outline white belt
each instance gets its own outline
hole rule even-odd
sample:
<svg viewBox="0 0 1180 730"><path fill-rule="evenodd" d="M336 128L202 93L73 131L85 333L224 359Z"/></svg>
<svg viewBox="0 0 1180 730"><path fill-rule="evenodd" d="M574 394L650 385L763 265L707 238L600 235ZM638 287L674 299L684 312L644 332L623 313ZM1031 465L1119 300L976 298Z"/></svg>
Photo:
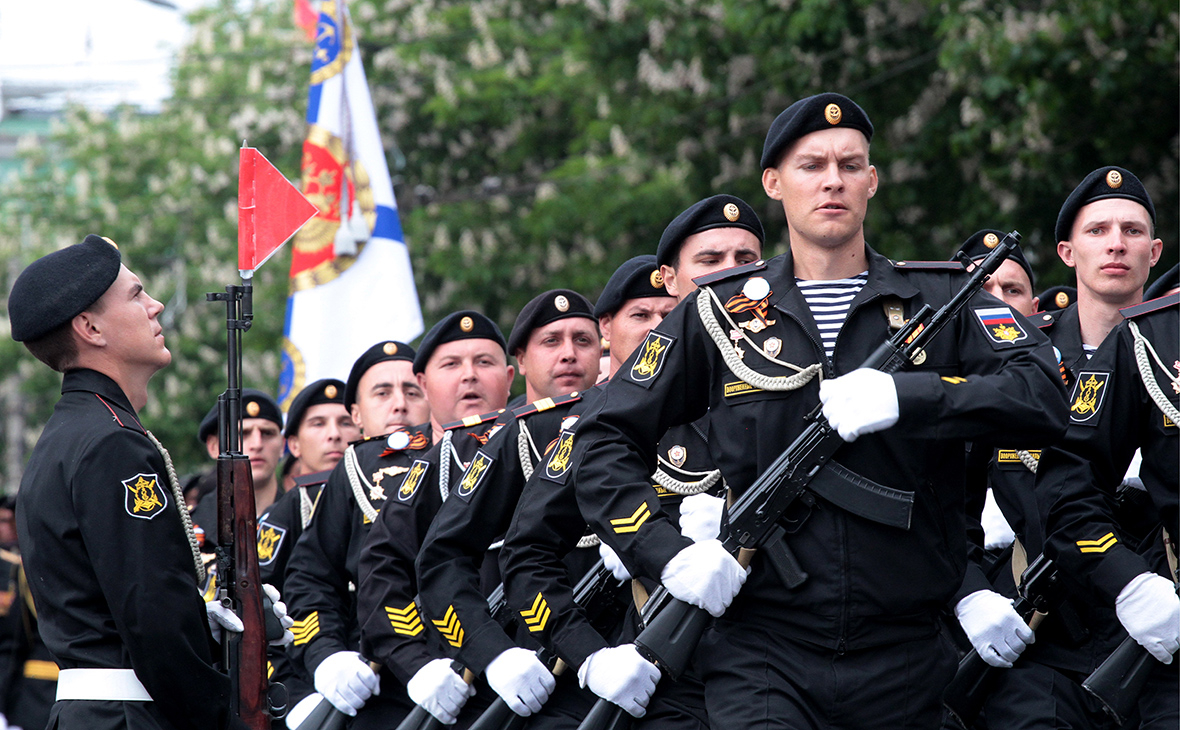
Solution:
<svg viewBox="0 0 1180 730"><path fill-rule="evenodd" d="M136 701L152 701L151 697L136 676L133 669L95 668L61 669L58 678L56 700Z"/></svg>

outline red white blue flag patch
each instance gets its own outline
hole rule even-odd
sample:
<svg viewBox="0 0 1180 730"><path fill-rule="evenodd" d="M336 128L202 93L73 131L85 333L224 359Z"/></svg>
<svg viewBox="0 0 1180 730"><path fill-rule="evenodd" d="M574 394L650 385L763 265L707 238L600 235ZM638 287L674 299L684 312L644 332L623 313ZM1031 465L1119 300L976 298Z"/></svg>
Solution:
<svg viewBox="0 0 1180 730"><path fill-rule="evenodd" d="M1022 324L1016 318L1008 306L972 310L976 318L983 328L985 333L994 346L1014 345L1030 338Z"/></svg>

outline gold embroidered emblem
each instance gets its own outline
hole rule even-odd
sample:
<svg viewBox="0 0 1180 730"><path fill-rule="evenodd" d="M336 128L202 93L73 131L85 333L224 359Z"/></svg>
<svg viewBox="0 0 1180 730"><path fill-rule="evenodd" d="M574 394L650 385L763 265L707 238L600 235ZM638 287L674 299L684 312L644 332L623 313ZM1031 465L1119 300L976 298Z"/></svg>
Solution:
<svg viewBox="0 0 1180 730"><path fill-rule="evenodd" d="M632 366L629 372L630 377L634 382L641 383L653 380L659 373L662 368L664 359L673 340L654 331L650 331L643 345L639 355Z"/></svg>
<svg viewBox="0 0 1180 730"><path fill-rule="evenodd" d="M278 547L281 543L285 531L281 531L275 527L265 523L260 523L257 541L257 552L260 565L268 563L274 559Z"/></svg>
<svg viewBox="0 0 1180 730"><path fill-rule="evenodd" d="M421 482L427 470L428 462L421 460L416 460L412 465L404 480L398 492L398 496L399 500L404 502L409 500L413 496Z"/></svg>
<svg viewBox="0 0 1180 730"><path fill-rule="evenodd" d="M383 347L383 351L385 355L391 356L396 354L398 349L397 344L393 342L387 342Z"/></svg>
<svg viewBox="0 0 1180 730"><path fill-rule="evenodd" d="M246 406L246 412L248 416L253 417L257 417L260 412L260 405L255 401L249 401Z"/></svg>
<svg viewBox="0 0 1180 730"><path fill-rule="evenodd" d="M150 520L163 511L167 503L167 497L159 488L157 474L139 474L121 483L127 488L125 506L126 510L131 516Z"/></svg>
<svg viewBox="0 0 1180 730"><path fill-rule="evenodd" d="M737 222L740 216L740 211L737 205L733 203L727 203L723 209L723 214L726 219L731 222Z"/></svg>
<svg viewBox="0 0 1180 730"><path fill-rule="evenodd" d="M651 286L655 289L661 289L665 287L664 278L660 269L657 268L651 272L649 279Z"/></svg>
<svg viewBox="0 0 1180 730"><path fill-rule="evenodd" d="M1092 415L1097 409L1099 401L1099 391L1105 384L1105 379L1099 380L1094 373L1091 373L1089 379L1084 381L1079 381L1079 387L1078 394L1070 410L1080 416Z"/></svg>
<svg viewBox="0 0 1180 730"><path fill-rule="evenodd" d="M466 499L478 486L494 460L481 451L479 451L463 475L457 490L457 496Z"/></svg>
<svg viewBox="0 0 1180 730"><path fill-rule="evenodd" d="M547 464L546 471L550 476L554 476L562 474L568 469L573 446L573 432L564 432L560 437L556 448L553 452Z"/></svg>
<svg viewBox="0 0 1180 730"><path fill-rule="evenodd" d="M842 110L837 104L831 103L825 108L824 115L826 120L832 125L838 125L842 118Z"/></svg>
<svg viewBox="0 0 1180 730"><path fill-rule="evenodd" d="M1113 189L1119 189L1123 183L1121 174L1116 170L1110 170L1106 176L1106 182L1109 187Z"/></svg>
<svg viewBox="0 0 1180 730"><path fill-rule="evenodd" d="M1009 341L1013 341L1019 338L1022 333L1014 327L1009 325L1001 325L993 328L993 333L998 340Z"/></svg>

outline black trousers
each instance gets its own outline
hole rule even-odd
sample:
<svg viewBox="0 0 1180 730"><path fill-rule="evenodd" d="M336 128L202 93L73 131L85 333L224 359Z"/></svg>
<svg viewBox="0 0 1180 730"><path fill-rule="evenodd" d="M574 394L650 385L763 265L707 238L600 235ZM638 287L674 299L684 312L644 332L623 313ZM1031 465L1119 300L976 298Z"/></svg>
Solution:
<svg viewBox="0 0 1180 730"><path fill-rule="evenodd" d="M695 656L704 681L707 712L713 727L737 730L817 730L831 728L854 730L934 730L941 724L941 693L953 675L957 660L949 643L940 636L842 654L788 638L763 626L721 620L707 632Z"/></svg>

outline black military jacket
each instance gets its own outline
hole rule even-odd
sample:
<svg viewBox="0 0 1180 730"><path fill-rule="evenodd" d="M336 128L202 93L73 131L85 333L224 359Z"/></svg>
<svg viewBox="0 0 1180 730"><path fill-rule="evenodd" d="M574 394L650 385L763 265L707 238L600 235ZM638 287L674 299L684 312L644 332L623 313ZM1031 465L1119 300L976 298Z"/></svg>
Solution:
<svg viewBox="0 0 1180 730"><path fill-rule="evenodd" d="M336 652L359 649L359 631L356 620L355 588L358 576L357 565L362 546L379 511L414 459L423 456L430 447L429 424L352 443L331 473L321 492L310 520L292 549L285 576L285 597L290 615L296 620L295 639L290 651L312 676L322 660ZM354 460L356 484L354 488L349 472L349 460Z"/></svg>
<svg viewBox="0 0 1180 730"><path fill-rule="evenodd" d="M404 684L427 662L444 654L439 638L440 634L453 644L462 642L464 630L452 616L427 616L421 612L417 596L418 584L414 563L427 530L447 495L451 495L462 474L480 447L486 443L501 410L443 426L448 436L410 463L408 472L399 478L396 490L387 490L387 500L363 545L358 563L358 619L361 635L361 653L368 658L379 662ZM433 628L426 628L434 618Z"/></svg>
<svg viewBox="0 0 1180 730"><path fill-rule="evenodd" d="M326 470L320 472L308 473L295 478L293 487L273 503L258 519L258 552L261 578L263 582L273 585L281 591L285 591L285 580L288 564L295 545L301 537L331 472Z"/></svg>
<svg viewBox="0 0 1180 730"><path fill-rule="evenodd" d="M0 548L0 711L11 727L42 728L48 724L50 709L55 701L57 667L50 652L41 639L38 630L35 607L18 553Z"/></svg>
<svg viewBox="0 0 1180 730"><path fill-rule="evenodd" d="M1039 448L1057 439L1065 426L1065 407L1057 363L1046 338L1008 306L981 292L926 350L926 359L912 369L894 374L901 420L892 428L841 446L835 460L879 484L916 493L911 527L908 531L859 518L821 500L808 513L785 523L788 544L811 577L797 590L787 590L756 556L753 573L724 620L746 617L834 650L861 648L930 635L936 631L935 615L961 585L965 568L964 441L1004 448ZM754 347L802 368L819 362L826 378L855 370L890 333L883 297L900 304L908 318L924 304L940 307L964 281L958 265L894 263L868 249L868 282L854 299L829 363L806 301L795 283L790 254L700 279L701 287L656 328L608 385L600 405L579 422L573 470L581 509L603 539L650 577L657 578L668 560L689 544L664 515L648 484L657 437L673 424L691 421L709 412L708 444L731 489L740 494L797 437L818 401L818 377L791 392L768 390L741 380L724 361L722 346L733 354L733 338L742 337L743 363L764 376L792 375L796 372L753 351ZM717 317L741 320L710 335L702 323L696 301L711 292L718 298L710 306Z"/></svg>
<svg viewBox="0 0 1180 730"><path fill-rule="evenodd" d="M1139 475L1153 502L1158 520L1173 538L1180 533L1178 439L1175 416L1180 398L1174 381L1180 374L1180 295L1174 294L1122 310L1127 320L1114 329L1081 372L1070 394L1070 424L1065 441L1045 454L1035 482L1039 501L1046 518L1046 553L1058 562L1069 578L1093 589L1104 605L1113 606L1117 595L1133 577L1152 569L1170 578L1161 547L1162 538L1157 536L1142 556L1127 546L1124 532L1114 515L1114 496L1137 447L1143 456ZM1148 391L1136 357L1134 327L1156 353L1143 346L1144 357L1165 407L1160 407Z"/></svg>
<svg viewBox="0 0 1180 730"><path fill-rule="evenodd" d="M162 457L147 436L125 394L110 377L91 370L71 370L64 375L61 397L29 460L18 495L17 522L25 567L38 611L40 634L61 668L132 668L155 702L121 702L131 727L198 728L244 727L230 712L230 680L213 666L216 646L207 626L192 555ZM54 709L61 727L98 727L83 703L58 703Z"/></svg>
<svg viewBox="0 0 1180 730"><path fill-rule="evenodd" d="M508 604L519 613L534 638L576 668L593 652L616 644L623 633L624 612L612 610L618 605L625 605L630 594L629 583L614 587L614 605L593 606L604 615L591 617L574 601L574 587L585 572L570 572L562 561L577 545L587 523L578 506L574 485L552 461L561 457L554 451L526 484L501 550L500 560ZM707 417L699 422L672 427L662 438L656 452L658 467L664 481L669 477L684 486L700 487L716 496L724 491L724 482L713 466L702 431L707 425ZM648 482L668 517L677 523L683 494L671 490L653 479ZM592 407L603 391L601 384L590 392L578 411ZM567 430L576 435L577 422Z"/></svg>
<svg viewBox="0 0 1180 730"><path fill-rule="evenodd" d="M508 411L497 420L494 435L476 452L451 495L439 509L421 546L416 565L422 610L431 617L451 616L462 634L447 642L458 659L478 675L502 652L519 644L489 613L486 596L494 586L480 579L491 568L498 578L497 551L491 548L506 532L527 477L525 470L531 471L549 445L556 442L563 429L577 419L569 412L582 398L576 393L556 398L546 398ZM526 626L535 631L536 620ZM522 457L521 442L527 450ZM580 536L585 524L578 527Z"/></svg>

